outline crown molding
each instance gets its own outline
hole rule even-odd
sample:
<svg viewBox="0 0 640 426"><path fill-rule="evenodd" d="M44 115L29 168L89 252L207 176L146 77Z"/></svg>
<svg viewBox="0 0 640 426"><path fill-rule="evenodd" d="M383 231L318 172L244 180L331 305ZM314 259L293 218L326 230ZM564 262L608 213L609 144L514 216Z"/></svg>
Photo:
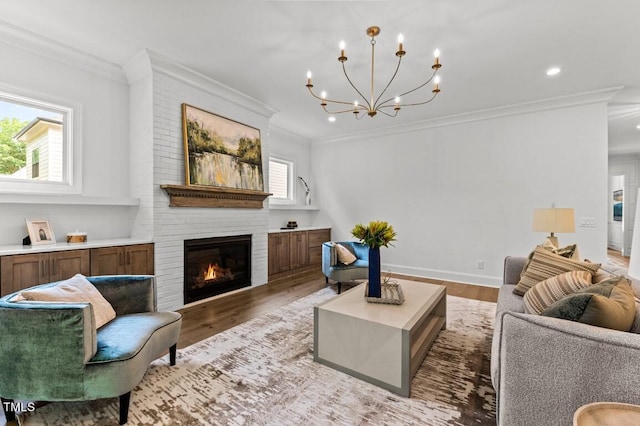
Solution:
<svg viewBox="0 0 640 426"><path fill-rule="evenodd" d="M13 46L59 62L69 66L83 70L120 83L127 84L127 80L123 69L118 65L67 45L60 43L27 30L23 29L0 20L0 39L2 42Z"/></svg>
<svg viewBox="0 0 640 426"><path fill-rule="evenodd" d="M343 135L337 137L312 139L311 142L315 144L323 144L352 141L367 138L395 135L440 127L444 127L485 120L557 109L610 101L623 87L618 86L610 88L570 95L504 106L448 116L434 119L418 121L406 124L396 125Z"/></svg>
<svg viewBox="0 0 640 426"><path fill-rule="evenodd" d="M312 141L307 137L306 137L288 129L275 125L270 123L269 128L269 136L272 137L272 132L275 132L283 134L292 138L297 142L301 144L309 145Z"/></svg>
<svg viewBox="0 0 640 426"><path fill-rule="evenodd" d="M268 119L274 114L277 110L241 92L215 80L199 72L193 70L173 60L159 54L148 49L144 49L133 58L125 66L130 83L143 76L145 63L150 67L150 71L157 72L178 80L193 87L206 92L214 96L222 98L229 102L258 114Z"/></svg>

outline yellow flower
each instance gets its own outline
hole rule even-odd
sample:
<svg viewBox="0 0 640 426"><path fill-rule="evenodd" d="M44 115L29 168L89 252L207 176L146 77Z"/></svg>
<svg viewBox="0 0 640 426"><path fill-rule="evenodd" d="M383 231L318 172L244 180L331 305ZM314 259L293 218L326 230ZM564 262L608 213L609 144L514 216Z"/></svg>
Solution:
<svg viewBox="0 0 640 426"><path fill-rule="evenodd" d="M352 230L352 235L363 243L371 248L388 247L392 241L396 241L396 237L397 235L392 226L385 221L372 221L366 226L357 223Z"/></svg>

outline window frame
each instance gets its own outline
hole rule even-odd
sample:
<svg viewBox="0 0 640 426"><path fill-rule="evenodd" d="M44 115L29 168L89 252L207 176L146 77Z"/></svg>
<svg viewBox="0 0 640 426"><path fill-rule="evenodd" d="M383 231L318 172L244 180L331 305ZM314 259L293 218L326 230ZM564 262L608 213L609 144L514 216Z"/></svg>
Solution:
<svg viewBox="0 0 640 426"><path fill-rule="evenodd" d="M65 99L60 99L48 95L6 85L0 83L0 100L29 107L54 111L62 115L63 129L62 137L63 143L63 181L50 181L12 178L0 174L0 193L19 194L42 194L46 195L75 194L80 194L82 190L82 130L81 123L82 107L80 103Z"/></svg>
<svg viewBox="0 0 640 426"><path fill-rule="evenodd" d="M276 205L294 205L296 202L296 189L294 184L295 168L295 162L292 160L277 156L269 156L268 160L269 162L269 182L271 178L271 162L281 163L287 165L287 198L276 198L272 196L269 197L269 203Z"/></svg>

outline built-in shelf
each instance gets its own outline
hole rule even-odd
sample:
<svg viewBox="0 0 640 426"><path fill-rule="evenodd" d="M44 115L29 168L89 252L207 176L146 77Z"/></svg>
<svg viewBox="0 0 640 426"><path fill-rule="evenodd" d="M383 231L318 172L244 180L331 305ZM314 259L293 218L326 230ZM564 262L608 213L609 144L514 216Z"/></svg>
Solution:
<svg viewBox="0 0 640 426"><path fill-rule="evenodd" d="M38 204L61 205L90 205L113 206L135 206L139 205L139 198L115 197L109 197L87 196L76 194L68 195L30 194L24 193L20 194L0 193L0 203L15 204Z"/></svg>
<svg viewBox="0 0 640 426"><path fill-rule="evenodd" d="M290 205L282 204L284 205L276 204L270 204L269 207L270 210L299 210L314 211L318 211L321 209L317 206L307 205Z"/></svg>
<svg viewBox="0 0 640 426"><path fill-rule="evenodd" d="M263 201L271 194L259 191L230 188L208 187L176 185L159 185L170 197L170 207L205 207L228 208L248 208L259 209L263 208Z"/></svg>

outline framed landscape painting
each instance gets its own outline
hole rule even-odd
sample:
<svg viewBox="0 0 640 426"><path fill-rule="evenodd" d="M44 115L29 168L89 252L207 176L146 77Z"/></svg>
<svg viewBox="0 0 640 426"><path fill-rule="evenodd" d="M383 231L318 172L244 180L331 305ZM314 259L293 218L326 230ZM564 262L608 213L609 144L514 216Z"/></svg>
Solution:
<svg viewBox="0 0 640 426"><path fill-rule="evenodd" d="M263 191L263 181L261 147L260 130L186 104L182 104L184 149L185 153L186 185L221 187Z"/></svg>

